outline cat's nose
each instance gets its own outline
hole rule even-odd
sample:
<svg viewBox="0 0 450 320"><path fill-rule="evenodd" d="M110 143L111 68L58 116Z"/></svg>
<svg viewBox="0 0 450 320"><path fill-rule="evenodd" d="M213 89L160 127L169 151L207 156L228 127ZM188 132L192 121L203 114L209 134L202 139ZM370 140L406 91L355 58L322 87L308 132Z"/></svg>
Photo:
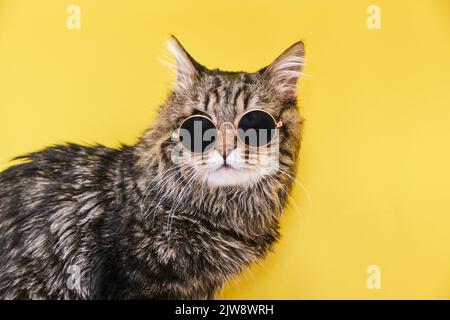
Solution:
<svg viewBox="0 0 450 320"><path fill-rule="evenodd" d="M233 124L229 123L230 122L225 122L220 126L218 136L218 142L215 147L217 151L221 154L224 160L225 165L226 163L226 159L229 154L235 149L236 145L236 139L235 130Z"/></svg>

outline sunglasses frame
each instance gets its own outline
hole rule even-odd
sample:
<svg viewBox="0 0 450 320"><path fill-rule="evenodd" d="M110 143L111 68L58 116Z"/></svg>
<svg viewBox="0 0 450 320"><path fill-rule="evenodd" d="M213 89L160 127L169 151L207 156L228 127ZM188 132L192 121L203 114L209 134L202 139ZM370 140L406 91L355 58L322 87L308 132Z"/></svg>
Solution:
<svg viewBox="0 0 450 320"><path fill-rule="evenodd" d="M273 115L267 111L259 108L255 108L246 111L239 115L234 124L230 122L224 122L218 127L210 117L203 115L192 115L183 120L178 129L176 139L180 142L180 132L183 125L186 121L192 118L197 117L204 118L210 121L214 126L218 133L222 127L222 126L227 125L231 125L236 136L239 141L249 148L260 148L265 147L270 144L275 136L270 139L270 141L263 145L259 146L252 146L248 145L241 139L237 133L237 128L239 127L239 123L244 116L250 112L259 111L263 112L271 117L275 126L276 134L278 133L278 129L283 126L283 122L281 120L277 121ZM216 145L218 140L216 139L213 143L212 147L208 151L200 152L195 152L190 150L181 143L182 147L188 151L193 154L202 154L207 153L214 149Z"/></svg>

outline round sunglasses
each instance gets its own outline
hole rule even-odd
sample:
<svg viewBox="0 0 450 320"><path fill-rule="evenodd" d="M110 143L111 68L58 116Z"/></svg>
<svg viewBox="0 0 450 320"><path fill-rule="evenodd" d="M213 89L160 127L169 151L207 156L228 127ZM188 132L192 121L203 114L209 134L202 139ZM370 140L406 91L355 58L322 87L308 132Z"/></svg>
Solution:
<svg viewBox="0 0 450 320"><path fill-rule="evenodd" d="M257 148L263 147L269 144L273 139L276 133L276 129L280 128L283 125L281 121L276 121L274 117L266 111L261 109L252 109L241 114L236 121L237 127L229 122L222 123L219 129L210 118L203 115L193 115L185 119L181 124L178 130L177 137L185 149L193 153L204 153L213 149L217 142L220 128L227 125L232 127L239 140L247 146Z"/></svg>

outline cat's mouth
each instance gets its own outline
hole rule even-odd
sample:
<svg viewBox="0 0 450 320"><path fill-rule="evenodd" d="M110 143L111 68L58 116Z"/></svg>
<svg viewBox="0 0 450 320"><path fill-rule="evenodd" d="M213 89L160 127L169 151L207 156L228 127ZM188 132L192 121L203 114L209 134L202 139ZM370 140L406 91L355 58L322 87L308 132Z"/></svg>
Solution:
<svg viewBox="0 0 450 320"><path fill-rule="evenodd" d="M258 180L257 173L243 168L233 166L232 164L224 163L209 170L206 176L206 179L208 183L214 186L227 186L240 185L242 186L250 184Z"/></svg>
<svg viewBox="0 0 450 320"><path fill-rule="evenodd" d="M214 169L212 171L216 173L224 174L231 173L237 173L242 171L244 169L235 166L231 164L227 163L223 163Z"/></svg>

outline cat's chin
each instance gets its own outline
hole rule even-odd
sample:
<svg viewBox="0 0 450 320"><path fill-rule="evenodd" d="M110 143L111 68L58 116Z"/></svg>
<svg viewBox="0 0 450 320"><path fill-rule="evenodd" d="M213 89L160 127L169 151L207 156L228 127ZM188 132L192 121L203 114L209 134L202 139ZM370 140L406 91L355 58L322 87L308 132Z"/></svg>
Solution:
<svg viewBox="0 0 450 320"><path fill-rule="evenodd" d="M216 169L209 172L206 176L206 182L211 186L215 187L236 186L249 186L254 184L260 179L260 175L255 171L247 169L237 169L230 166L223 165Z"/></svg>

